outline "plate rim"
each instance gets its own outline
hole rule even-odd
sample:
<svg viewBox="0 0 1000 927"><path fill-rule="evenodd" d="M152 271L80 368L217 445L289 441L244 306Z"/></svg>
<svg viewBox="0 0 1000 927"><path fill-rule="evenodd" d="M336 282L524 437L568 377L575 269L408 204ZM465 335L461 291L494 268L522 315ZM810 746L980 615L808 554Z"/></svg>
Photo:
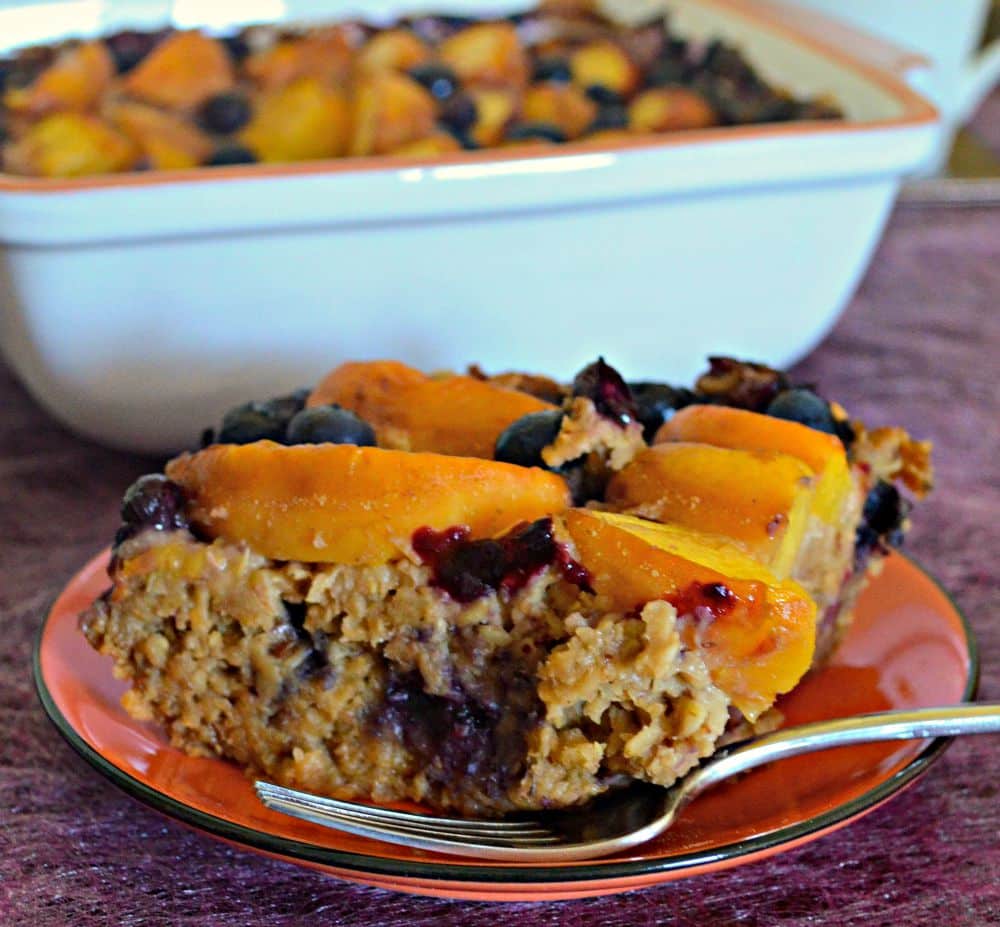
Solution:
<svg viewBox="0 0 1000 927"><path fill-rule="evenodd" d="M742 858L751 861L785 844L795 846L813 836L842 826L872 810L924 774L939 759L954 738L935 738L904 766L878 785L850 800L814 816L767 833L714 848L650 860L593 861L568 867L472 865L449 861L402 860L334 849L275 835L204 812L143 783L104 757L101 752L86 742L60 710L44 678L41 663L43 637L55 607L70 584L90 565L92 558L63 585L47 608L37 631L32 650L33 685L46 716L70 747L115 786L155 811L216 838L289 861L340 870L344 876L413 879L488 886L510 882L526 889L563 884L583 887L588 883L612 884L691 870L693 876L703 867L719 864L737 865ZM950 604L962 627L969 671L960 701L971 702L976 696L980 679L980 656L975 633L965 613L936 576L914 557L895 550L892 555L906 561L933 584Z"/></svg>

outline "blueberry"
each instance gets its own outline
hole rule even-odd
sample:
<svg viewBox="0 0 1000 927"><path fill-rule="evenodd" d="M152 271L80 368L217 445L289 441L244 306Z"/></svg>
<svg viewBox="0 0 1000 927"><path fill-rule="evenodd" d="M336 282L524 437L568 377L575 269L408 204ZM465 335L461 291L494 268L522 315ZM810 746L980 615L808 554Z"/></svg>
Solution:
<svg viewBox="0 0 1000 927"><path fill-rule="evenodd" d="M648 75L648 83L652 86L663 86L683 83L688 72L688 65L683 59L672 57L661 57L651 68Z"/></svg>
<svg viewBox="0 0 1000 927"><path fill-rule="evenodd" d="M511 126L506 133L506 138L511 141L545 140L557 143L563 143L567 141L565 133L553 124L542 122L524 122Z"/></svg>
<svg viewBox="0 0 1000 927"><path fill-rule="evenodd" d="M4 91L8 77L13 70L14 64L10 59L0 59L0 94Z"/></svg>
<svg viewBox="0 0 1000 927"><path fill-rule="evenodd" d="M574 506L582 507L589 501L595 500L603 502L607 479L603 476L588 469L585 464L587 457L582 457L574 461L570 461L559 468L555 471L564 479L570 491Z"/></svg>
<svg viewBox="0 0 1000 927"><path fill-rule="evenodd" d="M198 116L200 124L208 131L221 134L231 134L246 125L250 120L252 113L251 105L246 97L238 92L224 92L211 97L201 106Z"/></svg>
<svg viewBox="0 0 1000 927"><path fill-rule="evenodd" d="M564 414L558 410L547 410L529 414L515 421L504 430L497 440L494 455L496 460L521 466L548 468L541 456L542 450L554 442L561 428Z"/></svg>
<svg viewBox="0 0 1000 927"><path fill-rule="evenodd" d="M857 436L854 428L848 419L837 419L835 422L835 430L838 437L840 439L846 450L850 450L855 441Z"/></svg>
<svg viewBox="0 0 1000 927"><path fill-rule="evenodd" d="M224 166L256 163L258 159L250 149L240 144L230 143L219 147L204 164L208 166Z"/></svg>
<svg viewBox="0 0 1000 927"><path fill-rule="evenodd" d="M311 392L311 388L301 388L290 394L270 399L267 404L274 410L276 414L284 418L287 423L300 411L304 408L307 400Z"/></svg>
<svg viewBox="0 0 1000 927"><path fill-rule="evenodd" d="M686 58L688 54L689 44L687 40L679 37L669 37L666 44L665 53L670 56L676 58Z"/></svg>
<svg viewBox="0 0 1000 927"><path fill-rule="evenodd" d="M637 411L636 404L629 387L618 372L604 361L603 356L579 372L572 385L573 396L581 396L591 400L599 414L624 426L637 419Z"/></svg>
<svg viewBox="0 0 1000 927"><path fill-rule="evenodd" d="M600 107L596 116L589 129L590 133L605 130L615 130L627 128L629 124L628 112L625 106L618 104L607 104Z"/></svg>
<svg viewBox="0 0 1000 927"><path fill-rule="evenodd" d="M129 487L124 496L121 507L121 517L124 525L159 530L175 530L187 527L187 520L184 514L184 497L181 488L161 474L149 474L141 477Z"/></svg>
<svg viewBox="0 0 1000 927"><path fill-rule="evenodd" d="M465 93L456 93L441 107L440 120L450 131L457 133L466 133L475 125L478 118L478 110L474 99Z"/></svg>
<svg viewBox="0 0 1000 927"><path fill-rule="evenodd" d="M504 17L506 21L516 26L519 26L536 18L539 15L536 9L508 14Z"/></svg>
<svg viewBox="0 0 1000 927"><path fill-rule="evenodd" d="M304 406L308 391L303 390L289 396L276 398L268 401L251 401L228 411L225 415L217 439L218 443L246 444L261 440L284 442L287 428L290 421Z"/></svg>
<svg viewBox="0 0 1000 927"><path fill-rule="evenodd" d="M478 24L480 20L472 16L453 14L446 14L437 16L446 27L456 31L462 30L474 25Z"/></svg>
<svg viewBox="0 0 1000 927"><path fill-rule="evenodd" d="M140 532L136 525L128 524L122 524L116 531L112 544L113 551L116 551L124 543L134 537Z"/></svg>
<svg viewBox="0 0 1000 927"><path fill-rule="evenodd" d="M637 418L643 426L645 440L651 443L658 429L673 416L674 412L697 401L695 394L688 389L672 387L666 384L651 382L629 383L630 389L635 400L637 408Z"/></svg>
<svg viewBox="0 0 1000 927"><path fill-rule="evenodd" d="M903 528L911 507L910 503L902 497L893 485L880 479L870 491L865 501L861 523L856 532L854 557L855 567L859 570L864 568L873 552L878 551L885 552L889 546L899 547L903 540Z"/></svg>
<svg viewBox="0 0 1000 927"><path fill-rule="evenodd" d="M353 412L336 405L327 405L304 409L295 415L288 424L286 442L291 445L328 443L364 446L376 446L375 430L366 422Z"/></svg>
<svg viewBox="0 0 1000 927"><path fill-rule="evenodd" d="M145 32L130 30L125 30L106 38L105 43L111 55L118 73L123 74L132 70L141 62L164 37L164 32Z"/></svg>
<svg viewBox="0 0 1000 927"><path fill-rule="evenodd" d="M781 392L767 405L766 414L776 418L797 422L819 431L836 435L836 425L828 403L811 390L804 388L792 388Z"/></svg>
<svg viewBox="0 0 1000 927"><path fill-rule="evenodd" d="M572 71L568 60L558 56L548 56L539 58L534 67L533 81L547 81L563 83L568 83L572 81Z"/></svg>
<svg viewBox="0 0 1000 927"><path fill-rule="evenodd" d="M880 536L888 536L891 540L898 535L909 513L910 505L892 484L880 479L866 497L863 510L863 521Z"/></svg>
<svg viewBox="0 0 1000 927"><path fill-rule="evenodd" d="M251 49L243 33L238 33L224 37L221 40L235 63L240 63L249 56Z"/></svg>
<svg viewBox="0 0 1000 927"><path fill-rule="evenodd" d="M422 85L437 99L441 101L447 100L459 90L460 84L459 78L451 68L440 64L430 63L417 66L409 70L409 76Z"/></svg>
<svg viewBox="0 0 1000 927"><path fill-rule="evenodd" d="M600 105L622 105L624 101L621 95L615 91L603 85L597 84L593 84L586 88L586 95L592 100Z"/></svg>

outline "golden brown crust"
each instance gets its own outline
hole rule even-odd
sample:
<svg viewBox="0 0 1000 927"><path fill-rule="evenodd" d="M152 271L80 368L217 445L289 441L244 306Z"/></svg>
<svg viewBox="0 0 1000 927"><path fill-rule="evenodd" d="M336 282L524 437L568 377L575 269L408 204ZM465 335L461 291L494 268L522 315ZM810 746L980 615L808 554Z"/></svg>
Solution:
<svg viewBox="0 0 1000 927"><path fill-rule="evenodd" d="M855 434L852 456L857 464L866 468L873 482L880 479L889 482L900 481L919 499L924 497L934 488L934 473L931 461L932 444L928 441L914 440L904 429L897 427L881 427L868 431L861 422L852 422Z"/></svg>

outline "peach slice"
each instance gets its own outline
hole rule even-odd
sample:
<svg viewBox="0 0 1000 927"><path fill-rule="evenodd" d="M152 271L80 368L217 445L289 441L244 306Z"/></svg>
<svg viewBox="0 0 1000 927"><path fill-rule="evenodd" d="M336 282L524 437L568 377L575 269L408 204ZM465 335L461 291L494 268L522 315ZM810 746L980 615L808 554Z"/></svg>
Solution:
<svg viewBox="0 0 1000 927"><path fill-rule="evenodd" d="M213 143L207 135L185 120L170 112L147 105L126 100L112 106L107 111L108 118L123 132L131 138L142 151L152 168L164 170L190 168L203 163L213 150Z"/></svg>
<svg viewBox="0 0 1000 927"><path fill-rule="evenodd" d="M86 111L94 106L113 78L114 64L107 48L103 42L87 42L63 51L49 67L29 86L8 91L2 100L12 113L23 113L36 117L59 111Z"/></svg>
<svg viewBox="0 0 1000 927"><path fill-rule="evenodd" d="M439 48L439 56L442 62L453 70L464 84L519 89L524 87L528 81L529 69L527 56L514 26L506 23L490 22L471 26L446 39Z"/></svg>
<svg viewBox="0 0 1000 927"><path fill-rule="evenodd" d="M798 458L772 451L750 451L681 442L658 444L644 451L612 478L607 488L606 501L619 510L626 510L650 519L721 535L764 563L780 578L790 575L807 524L813 499L813 471Z"/></svg>
<svg viewBox="0 0 1000 927"><path fill-rule="evenodd" d="M352 98L352 134L348 152L355 156L388 153L413 142L427 138L436 132L436 102L430 93L421 85L406 75L392 71L380 71L372 74L359 83Z"/></svg>
<svg viewBox="0 0 1000 927"><path fill-rule="evenodd" d="M325 84L342 85L347 82L351 72L355 54L346 30L333 27L278 42L269 48L251 54L244 63L244 70L258 86L265 90L277 90L303 77L314 77Z"/></svg>
<svg viewBox="0 0 1000 927"><path fill-rule="evenodd" d="M581 88L587 88L595 85L607 88L624 97L630 96L637 88L641 80L641 74L639 70L622 48L612 42L603 40L588 43L575 51L571 56L570 65L574 83Z"/></svg>
<svg viewBox="0 0 1000 927"><path fill-rule="evenodd" d="M565 523L581 564L590 572L593 588L611 607L626 613L658 598L674 603L682 620L681 633L686 646L698 649L709 668L714 682L729 696L735 706L751 721L772 705L776 696L792 689L809 668L815 647L816 606L806 592L794 581L778 581L763 565L722 539L676 526L660 525L619 514L573 509L565 514Z"/></svg>
<svg viewBox="0 0 1000 927"><path fill-rule="evenodd" d="M526 93L523 106L523 116L526 121L548 123L554 125L563 131L567 138L573 139L582 135L593 122L597 114L597 105L578 87L566 84L543 83L531 87Z"/></svg>
<svg viewBox="0 0 1000 927"><path fill-rule="evenodd" d="M720 406L693 405L679 411L659 429L654 440L655 444L672 441L704 443L719 447L786 454L803 461L817 476L813 513L826 522L836 525L841 519L845 504L853 493L854 488L844 448L839 438L795 422L783 420L751 411Z"/></svg>
<svg viewBox="0 0 1000 927"><path fill-rule="evenodd" d="M469 93L475 103L477 112L476 122L471 131L472 139L482 147L493 147L500 144L503 139L506 129L517 113L519 103L517 94L508 90L484 88L475 88Z"/></svg>
<svg viewBox="0 0 1000 927"><path fill-rule="evenodd" d="M128 137L97 117L79 113L66 112L49 115L31 126L26 132L7 152L8 165L17 172L31 176L63 178L112 173L126 170L136 163L140 152Z"/></svg>
<svg viewBox="0 0 1000 927"><path fill-rule="evenodd" d="M652 133L708 128L718 124L718 117L711 105L697 92L681 87L665 87L646 90L634 99L628 109L629 127L633 132Z"/></svg>
<svg viewBox="0 0 1000 927"><path fill-rule="evenodd" d="M198 453L182 455L169 463L166 472L188 495L188 513L195 526L210 537L246 543L250 549L274 559L343 564L379 564L406 554L414 531L425 526L438 530L459 525L469 526L473 536L491 536L508 530L516 524L564 511L570 503L566 483L553 473L490 461L329 444L286 446L266 441L245 445L213 445Z"/></svg>
<svg viewBox="0 0 1000 927"><path fill-rule="evenodd" d="M357 63L359 70L366 72L385 70L406 71L429 60L430 50L418 36L406 29L391 29L379 33L370 39L358 54Z"/></svg>
<svg viewBox="0 0 1000 927"><path fill-rule="evenodd" d="M380 445L411 450L492 459L497 438L511 423L527 414L554 408L551 404L530 395L469 376L449 375L436 379L396 361L349 362L335 369L323 380L309 398L308 405L338 404L355 412L375 428Z"/></svg>
<svg viewBox="0 0 1000 927"><path fill-rule="evenodd" d="M349 106L342 92L313 77L304 77L262 95L253 118L241 133L241 139L265 162L280 162L310 160L335 157L344 154L349 140L350 126Z"/></svg>
<svg viewBox="0 0 1000 927"><path fill-rule="evenodd" d="M198 32L177 32L160 43L124 80L125 91L150 103L170 108L184 109L196 106L208 98L232 87L235 81L230 55L220 42Z"/></svg>

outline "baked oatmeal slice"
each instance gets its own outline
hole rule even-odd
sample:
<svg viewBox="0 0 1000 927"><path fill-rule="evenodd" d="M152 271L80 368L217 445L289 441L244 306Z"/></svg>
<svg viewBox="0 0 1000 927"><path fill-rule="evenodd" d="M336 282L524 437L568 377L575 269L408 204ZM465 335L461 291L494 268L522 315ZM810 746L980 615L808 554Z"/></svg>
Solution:
<svg viewBox="0 0 1000 927"><path fill-rule="evenodd" d="M111 565L112 589L82 618L86 637L133 684L123 703L133 715L161 723L175 745L191 753L222 756L284 784L339 796L413 800L474 815L574 805L636 777L667 786L715 749L735 717L757 722L810 666L815 632L815 605L797 583L777 580L762 564L718 538L616 515L569 508L565 483L553 473L487 461L329 444L295 447L260 442L239 447L217 445L173 461L165 478L148 480L126 505L127 523ZM413 479L413 468L458 474L445 501L439 483Z"/></svg>

